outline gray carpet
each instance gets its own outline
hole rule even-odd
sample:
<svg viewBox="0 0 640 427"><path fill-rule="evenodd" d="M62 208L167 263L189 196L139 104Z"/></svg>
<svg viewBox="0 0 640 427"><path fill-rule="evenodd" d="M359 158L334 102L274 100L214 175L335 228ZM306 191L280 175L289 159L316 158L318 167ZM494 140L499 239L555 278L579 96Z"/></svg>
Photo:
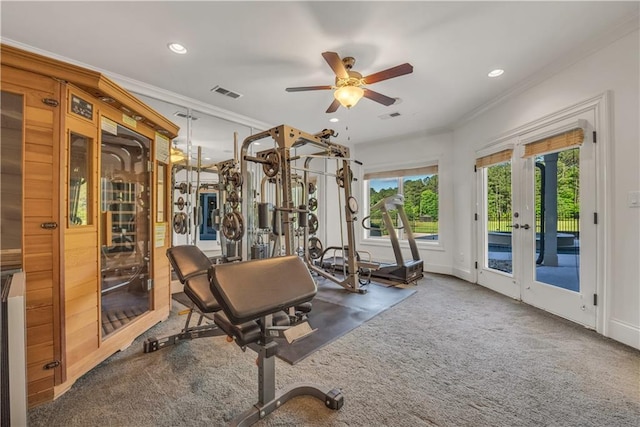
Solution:
<svg viewBox="0 0 640 427"><path fill-rule="evenodd" d="M342 387L346 405L339 411L330 411L314 398L295 398L256 425L263 426L637 426L640 418L640 352L603 337L581 327L464 281L444 276L430 274L418 284L416 293L295 365L276 360L278 386L300 381ZM142 354L142 342L147 336L167 334L180 328L184 318L175 316L158 325L125 350L118 353L78 380L74 386L56 401L29 411L29 426L220 426L256 402L257 375L254 352L244 352L221 336L196 340L149 354Z"/></svg>

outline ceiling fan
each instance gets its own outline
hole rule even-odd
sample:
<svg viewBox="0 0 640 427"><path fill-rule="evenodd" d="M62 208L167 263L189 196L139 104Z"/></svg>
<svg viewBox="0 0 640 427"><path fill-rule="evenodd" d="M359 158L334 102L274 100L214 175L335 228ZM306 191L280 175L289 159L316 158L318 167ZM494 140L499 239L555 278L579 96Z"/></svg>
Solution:
<svg viewBox="0 0 640 427"><path fill-rule="evenodd" d="M364 77L358 72L351 70L356 60L352 57L346 57L341 59L337 53L333 52L323 52L322 55L336 75L335 81L335 85L330 85L286 88L287 92L336 89L334 93L334 100L325 113L334 113L341 105L347 108L352 108L363 96L386 106L391 105L397 100L363 87L370 84L411 73L413 72L413 65L406 63Z"/></svg>

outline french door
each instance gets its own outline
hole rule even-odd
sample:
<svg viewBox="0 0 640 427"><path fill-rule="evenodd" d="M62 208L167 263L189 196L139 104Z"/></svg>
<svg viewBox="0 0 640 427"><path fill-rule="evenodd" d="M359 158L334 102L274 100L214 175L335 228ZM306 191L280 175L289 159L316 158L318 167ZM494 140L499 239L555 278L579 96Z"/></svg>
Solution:
<svg viewBox="0 0 640 427"><path fill-rule="evenodd" d="M589 110L518 135L495 152L478 158L478 272L478 283L504 294L591 328L596 327L596 269L597 263L596 220L596 152L593 141L594 111Z"/></svg>

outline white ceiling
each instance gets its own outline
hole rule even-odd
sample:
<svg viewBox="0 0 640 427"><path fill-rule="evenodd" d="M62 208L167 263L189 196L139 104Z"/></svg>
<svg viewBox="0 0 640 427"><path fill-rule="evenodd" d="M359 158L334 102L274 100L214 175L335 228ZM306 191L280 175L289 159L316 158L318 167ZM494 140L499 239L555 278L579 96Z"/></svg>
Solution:
<svg viewBox="0 0 640 427"><path fill-rule="evenodd" d="M391 138L406 134L435 132L450 128L497 99L533 83L584 55L638 16L639 2L240 2L151 2L13 2L1 1L1 33L3 42L46 52L99 69L111 75L160 88L207 112L223 109L249 121L255 127L287 124L311 133L333 127L340 135L337 142L353 144ZM371 85L371 89L402 101L389 107L364 99L350 111L341 107L335 115L324 113L333 99L330 91L285 93L285 87L333 84L334 75L320 54L326 50L357 58L354 69L366 75L409 61L414 67L414 73ZM235 101L210 91L216 85L243 94ZM188 47L188 55L175 55L166 48L174 40ZM161 105L147 98L143 99L166 115L172 115L178 107ZM221 122L207 118L193 124L192 133L198 131ZM214 149L213 134L193 139ZM487 73L496 67L506 70L503 77L488 79ZM248 134L249 129L227 122L225 136L232 128ZM384 120L378 117L399 111L400 117ZM171 120L184 127L186 122L171 116ZM329 123L329 117L339 117L340 123Z"/></svg>

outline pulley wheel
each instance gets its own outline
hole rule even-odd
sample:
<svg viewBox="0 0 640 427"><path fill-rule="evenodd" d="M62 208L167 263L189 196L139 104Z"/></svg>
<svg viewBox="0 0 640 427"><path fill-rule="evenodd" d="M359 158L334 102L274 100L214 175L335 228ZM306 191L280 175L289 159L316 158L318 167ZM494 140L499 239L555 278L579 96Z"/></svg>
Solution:
<svg viewBox="0 0 640 427"><path fill-rule="evenodd" d="M188 216L183 212L179 212L174 215L173 220L173 230L178 234L186 234L188 226Z"/></svg>
<svg viewBox="0 0 640 427"><path fill-rule="evenodd" d="M348 180L350 184L353 180L353 173L350 167L347 167L346 174L344 168L341 168L337 171L336 176L336 180L339 187L344 188L346 179L348 179Z"/></svg>
<svg viewBox="0 0 640 427"><path fill-rule="evenodd" d="M225 237L229 240L234 241L239 241L243 237L244 233L244 227L242 215L238 212L232 212L225 214L225 215L222 221L222 232Z"/></svg>
<svg viewBox="0 0 640 427"><path fill-rule="evenodd" d="M238 204L239 206L240 198L237 192L233 190L228 193L227 197L227 201L233 209L237 208Z"/></svg>
<svg viewBox="0 0 640 427"><path fill-rule="evenodd" d="M186 194L188 190L188 184L183 182L178 185L176 185L175 189L179 190L181 194Z"/></svg>
<svg viewBox="0 0 640 427"><path fill-rule="evenodd" d="M318 204L318 200L314 197L313 197L309 199L308 204L308 208L310 211L314 211L317 210Z"/></svg>
<svg viewBox="0 0 640 427"><path fill-rule="evenodd" d="M322 256L323 252L323 247L322 243L319 239L315 237L311 237L308 241L308 249L309 255L311 259L318 259Z"/></svg>
<svg viewBox="0 0 640 427"><path fill-rule="evenodd" d="M183 209L185 205L185 201L183 197L181 196L177 199L176 205L180 211L181 210Z"/></svg>
<svg viewBox="0 0 640 427"><path fill-rule="evenodd" d="M319 224L318 219L316 215L310 212L309 217L309 232L310 234L314 234L317 232Z"/></svg>
<svg viewBox="0 0 640 427"><path fill-rule="evenodd" d="M243 181L242 175L241 175L239 171L234 171L229 175L228 180L236 189L242 187Z"/></svg>
<svg viewBox="0 0 640 427"><path fill-rule="evenodd" d="M274 151L270 151L265 157L266 163L263 163L263 171L267 177L272 177L276 176L280 168L280 157L278 153Z"/></svg>

